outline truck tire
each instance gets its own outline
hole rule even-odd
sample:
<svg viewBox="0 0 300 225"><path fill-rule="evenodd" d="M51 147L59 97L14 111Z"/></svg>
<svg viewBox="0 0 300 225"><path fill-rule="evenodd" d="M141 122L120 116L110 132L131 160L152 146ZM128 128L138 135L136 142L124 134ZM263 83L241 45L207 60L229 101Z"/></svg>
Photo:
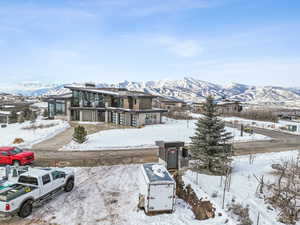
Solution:
<svg viewBox="0 0 300 225"><path fill-rule="evenodd" d="M20 161L17 160L13 160L13 166L18 167L20 166Z"/></svg>
<svg viewBox="0 0 300 225"><path fill-rule="evenodd" d="M19 217L24 218L29 217L27 216L31 215L32 211L32 201L30 200L28 200L22 204L20 208L18 213Z"/></svg>
<svg viewBox="0 0 300 225"><path fill-rule="evenodd" d="M69 192L73 190L74 186L74 180L75 179L72 178L68 179L64 188L65 193L66 192Z"/></svg>

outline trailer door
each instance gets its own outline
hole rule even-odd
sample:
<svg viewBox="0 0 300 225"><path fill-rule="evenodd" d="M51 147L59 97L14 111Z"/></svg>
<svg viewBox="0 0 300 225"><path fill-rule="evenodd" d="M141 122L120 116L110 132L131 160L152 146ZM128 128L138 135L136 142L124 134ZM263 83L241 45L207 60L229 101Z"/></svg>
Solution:
<svg viewBox="0 0 300 225"><path fill-rule="evenodd" d="M154 184L150 185L150 192L149 196L148 207L149 211L166 211L173 210L174 194L174 184L167 184L153 185Z"/></svg>

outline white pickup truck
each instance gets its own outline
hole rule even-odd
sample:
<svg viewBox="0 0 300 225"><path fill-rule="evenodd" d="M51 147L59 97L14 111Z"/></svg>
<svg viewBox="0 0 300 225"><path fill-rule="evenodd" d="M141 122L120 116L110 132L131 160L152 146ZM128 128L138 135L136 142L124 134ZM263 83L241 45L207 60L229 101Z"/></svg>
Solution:
<svg viewBox="0 0 300 225"><path fill-rule="evenodd" d="M73 170L69 169L53 168L54 169L47 168L41 169L37 169L33 168L24 173L20 175L16 183L5 187L0 190L0 214L3 216L7 216L17 214L21 217L24 218L30 215L32 211L33 206L37 205L50 198L54 197L59 191L63 190L67 192L73 191L74 183L74 174Z"/></svg>

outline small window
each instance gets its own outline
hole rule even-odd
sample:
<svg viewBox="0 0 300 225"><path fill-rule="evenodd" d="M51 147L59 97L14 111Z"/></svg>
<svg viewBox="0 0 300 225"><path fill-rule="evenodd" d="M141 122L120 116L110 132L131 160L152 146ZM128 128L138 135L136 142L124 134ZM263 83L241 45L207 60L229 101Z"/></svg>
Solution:
<svg viewBox="0 0 300 225"><path fill-rule="evenodd" d="M65 177L65 173L60 171L54 171L51 173L53 180L55 180L60 178L64 178Z"/></svg>
<svg viewBox="0 0 300 225"><path fill-rule="evenodd" d="M45 184L50 183L51 179L50 180L50 175L48 174L43 176L42 175L42 179L43 185L47 185Z"/></svg>
<svg viewBox="0 0 300 225"><path fill-rule="evenodd" d="M19 183L29 184L34 185L38 185L38 181L37 178L28 176L20 176L18 180Z"/></svg>
<svg viewBox="0 0 300 225"><path fill-rule="evenodd" d="M137 104L137 100L135 98L134 100L134 104Z"/></svg>
<svg viewBox="0 0 300 225"><path fill-rule="evenodd" d="M1 155L4 156L8 156L8 153L6 152L1 152Z"/></svg>

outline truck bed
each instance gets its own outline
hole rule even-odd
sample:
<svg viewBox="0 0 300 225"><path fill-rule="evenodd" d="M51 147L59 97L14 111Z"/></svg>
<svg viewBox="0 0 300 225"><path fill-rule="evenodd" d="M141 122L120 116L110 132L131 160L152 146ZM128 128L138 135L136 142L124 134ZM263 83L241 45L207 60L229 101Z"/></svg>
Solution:
<svg viewBox="0 0 300 225"><path fill-rule="evenodd" d="M36 189L37 189L37 187L24 185L22 184L14 184L0 191L0 201L4 202L8 202L17 198L21 196L31 192Z"/></svg>

